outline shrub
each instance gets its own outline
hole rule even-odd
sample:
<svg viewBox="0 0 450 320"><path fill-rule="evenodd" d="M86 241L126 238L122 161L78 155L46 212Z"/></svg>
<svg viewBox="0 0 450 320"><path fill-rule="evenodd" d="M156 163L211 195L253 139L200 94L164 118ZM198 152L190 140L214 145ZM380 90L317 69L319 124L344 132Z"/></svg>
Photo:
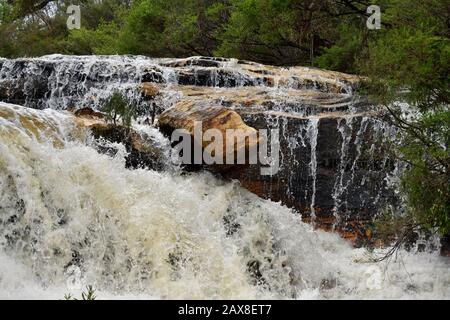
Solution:
<svg viewBox="0 0 450 320"><path fill-rule="evenodd" d="M119 92L115 91L102 107L102 111L105 112L106 118L108 121L112 121L114 125L117 125L117 122L120 118L122 126L129 128L131 127L132 120L136 118L136 105L128 100Z"/></svg>
<svg viewBox="0 0 450 320"><path fill-rule="evenodd" d="M86 291L83 291L81 294L81 299L79 300L89 301L87 300L93 301L91 300L96 300L95 291L97 291L93 288L94 287L90 285L86 287ZM64 300L78 300L80 299L74 298L71 294L67 294L64 296Z"/></svg>

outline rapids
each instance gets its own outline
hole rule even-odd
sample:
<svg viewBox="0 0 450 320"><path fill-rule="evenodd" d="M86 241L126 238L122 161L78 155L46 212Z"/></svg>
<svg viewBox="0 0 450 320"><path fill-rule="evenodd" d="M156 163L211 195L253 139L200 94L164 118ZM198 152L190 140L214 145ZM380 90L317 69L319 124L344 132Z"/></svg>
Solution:
<svg viewBox="0 0 450 320"><path fill-rule="evenodd" d="M205 114L205 106L216 106L237 112L247 126L257 129L279 129L280 159L276 177L269 179L249 171L231 177L262 198L279 200L314 220L317 226L344 232L355 241L361 242L360 236L365 232L354 231L378 214L380 208L397 205L396 188L388 183L401 169L401 164L391 158L387 142L396 139L391 125L380 117L378 108L356 92L362 81L359 76L307 67L276 67L243 60L214 57L164 58L152 58L140 56L72 56L56 54L33 58L0 59L0 100L36 109L74 110L89 107L99 111L114 90L136 103L141 120L164 117L167 112L183 110L183 105ZM152 86L155 93L149 97L143 87ZM189 114L175 112L176 116L185 119ZM168 121L169 130L175 121Z"/></svg>
<svg viewBox="0 0 450 320"><path fill-rule="evenodd" d="M219 299L238 298L324 299L427 298L450 299L450 260L428 250L401 251L389 261L373 263L372 258L382 254L382 250L370 252L363 248L355 249L338 235L316 230L301 221L301 217L293 211L277 203L261 199L240 187L238 183L221 181L207 173L181 173L176 170L157 172L143 169L129 170L125 168L125 149L117 144L118 151L114 157L98 153L88 133L76 127L69 112L52 110L34 110L0 102L0 298L62 299L66 293L78 294L87 285L94 285L99 298L139 299L208 298Z"/></svg>

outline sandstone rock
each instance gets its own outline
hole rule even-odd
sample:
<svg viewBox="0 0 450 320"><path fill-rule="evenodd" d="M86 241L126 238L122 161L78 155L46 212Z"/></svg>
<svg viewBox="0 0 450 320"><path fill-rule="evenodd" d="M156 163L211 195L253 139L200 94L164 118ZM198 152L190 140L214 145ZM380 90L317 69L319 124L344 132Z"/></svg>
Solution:
<svg viewBox="0 0 450 320"><path fill-rule="evenodd" d="M183 67L190 66L211 67L220 67L220 62L226 60L222 58L202 57L198 57L200 58L182 59L178 59L164 63L163 64L164 66L169 67Z"/></svg>
<svg viewBox="0 0 450 320"><path fill-rule="evenodd" d="M74 113L75 117L74 119L76 124L80 127L85 128L89 128L95 125L102 125L107 126L106 121L103 114L94 110L90 108L86 107L78 110L73 109L72 112Z"/></svg>
<svg viewBox="0 0 450 320"><path fill-rule="evenodd" d="M222 106L211 104L199 104L189 101L185 102L181 101L161 114L158 120L158 125L161 131L170 136L175 129L184 129L191 135L192 143L197 143L194 140L194 128L195 122L202 123L202 134L209 129L219 129L223 138L222 142L223 148L220 156L224 165L226 162L227 152L226 148L227 142L227 129L239 130L236 137L242 136L242 145L237 138L233 143L233 158L235 158L237 153L243 148L246 150L258 144L257 131L253 128L246 125L242 120L238 113ZM221 171L230 169L230 166L222 165L224 166L216 165L214 169ZM202 139L201 143L204 150L211 142ZM248 137L253 135L256 139L249 139Z"/></svg>
<svg viewBox="0 0 450 320"><path fill-rule="evenodd" d="M160 65L172 68L176 75L178 84L185 85L225 87L262 86L285 88L290 88L300 90L312 90L331 93L350 93L360 86L362 78L357 76L314 68L304 67L292 67L286 68L264 65L247 61L219 58L196 57L181 59L165 59Z"/></svg>
<svg viewBox="0 0 450 320"><path fill-rule="evenodd" d="M152 83L148 82L143 82L141 88L142 90L144 95L149 98L153 98L157 96L160 90L159 87Z"/></svg>
<svg viewBox="0 0 450 320"><path fill-rule="evenodd" d="M79 117L88 118L93 118L104 119L104 114L100 112L94 110L91 108L88 107L80 109L74 111L75 116Z"/></svg>
<svg viewBox="0 0 450 320"><path fill-rule="evenodd" d="M82 108L74 112L75 117L74 120L78 127L89 129L92 133L95 139L104 139L110 142L117 143L122 143L125 147L128 153L126 157L126 166L133 168L148 168L154 170L163 170L167 164L167 160L164 151L159 147L157 142L147 135L143 133L135 131L135 130L113 125L106 122L102 113L93 110L89 108ZM102 152L108 154L113 155L118 151L111 146L107 147L101 144L97 144L97 149Z"/></svg>

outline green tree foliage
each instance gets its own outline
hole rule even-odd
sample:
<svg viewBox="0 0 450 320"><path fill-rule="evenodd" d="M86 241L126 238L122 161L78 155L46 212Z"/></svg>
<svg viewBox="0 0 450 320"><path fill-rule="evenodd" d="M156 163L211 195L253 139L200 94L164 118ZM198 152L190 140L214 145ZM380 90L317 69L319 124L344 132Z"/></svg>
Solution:
<svg viewBox="0 0 450 320"><path fill-rule="evenodd" d="M119 53L118 46L118 37L120 29L123 27L123 20L129 9L130 1L110 0L104 0L100 2L92 2L82 3L81 8L81 29L76 29L72 30L68 33L67 37L60 41L60 45L63 49L62 53L73 54L97 54L106 55Z"/></svg>
<svg viewBox="0 0 450 320"><path fill-rule="evenodd" d="M403 139L402 145L396 147L396 152L398 157L408 163L408 167L402 178L402 189L406 199L407 209L406 222L414 224L415 228L410 228L411 232L421 228L439 231L442 235L450 232L450 179L449 168L450 162L449 141L450 112L449 108L450 72L450 44L449 35L450 7L443 1L428 0L414 1L395 0L386 6L384 18L388 26L373 36L366 47L365 59L355 60L359 72L369 76L368 89L374 100L384 105L391 114L395 125L399 128ZM415 113L411 116L404 113L401 102L406 102Z"/></svg>
<svg viewBox="0 0 450 320"><path fill-rule="evenodd" d="M106 0L99 2L84 0L35 1L27 0L14 1L14 5L5 0L1 0L11 13L6 21L0 25L0 33L8 35L11 43L0 46L0 56L10 57L39 55L57 52L80 54L102 53L139 54L158 56L222 55L280 65L311 64L312 50L314 56L318 56L333 43L330 35L336 33L335 28L340 19L362 15L366 1L300 0L136 0L132 1ZM72 4L81 6L81 29L69 31L65 26L67 18L66 8Z"/></svg>
<svg viewBox="0 0 450 320"><path fill-rule="evenodd" d="M309 52L309 44L308 37L313 35L311 20L304 23L304 18L309 12L301 10L300 6L296 8L295 3L300 4L299 1L255 0L232 0L232 4L235 9L232 12L224 33L221 37L223 41L217 51L220 55L240 57L240 58L260 61L268 63L285 64L295 64L301 61L307 61Z"/></svg>
<svg viewBox="0 0 450 320"><path fill-rule="evenodd" d="M132 120L136 118L136 106L132 103L127 100L119 91L115 91L102 107L102 111L105 112L106 118L108 121L112 121L114 125L117 125L118 120L121 120L121 124L126 128L130 128L131 126Z"/></svg>
<svg viewBox="0 0 450 320"><path fill-rule="evenodd" d="M231 0L232 8L229 20L221 37L221 44L216 52L217 54L259 61L272 64L281 65L314 64L314 57L321 55L337 36L335 30L338 25L347 25L342 22L349 19L360 20L364 15L368 1L334 1L294 0Z"/></svg>
<svg viewBox="0 0 450 320"><path fill-rule="evenodd" d="M60 49L57 42L60 38L64 36L65 24L60 14L56 14L49 18L50 8L45 6L52 1L0 1L0 10L3 14L0 18L0 36L2 40L0 44L0 56L32 56L46 52L56 52Z"/></svg>
<svg viewBox="0 0 450 320"><path fill-rule="evenodd" d="M450 122L450 112L448 109L426 114L420 120L413 124L423 130L422 134L434 140L430 143L424 143L420 140L415 138L414 134L407 135L407 139L404 146L401 147L401 154L411 165L402 178L402 187L407 200L409 215L412 219L420 228L431 229L436 229L440 234L444 235L450 233L450 177L448 171L448 167L450 163L449 153L446 146L450 143L450 132L449 128Z"/></svg>
<svg viewBox="0 0 450 320"><path fill-rule="evenodd" d="M103 22L95 30L84 28L72 30L69 34L68 37L60 42L63 48L63 53L85 55L93 54L100 55L113 55L118 53L117 44L117 40L118 26L113 22Z"/></svg>
<svg viewBox="0 0 450 320"><path fill-rule="evenodd" d="M141 0L134 3L125 21L125 26L120 38L119 50L123 53L131 52L156 56L177 56L200 55L211 55L218 44L217 39L217 31L226 20L225 5L226 1L198 0Z"/></svg>
<svg viewBox="0 0 450 320"><path fill-rule="evenodd" d="M105 0L99 2L84 0L35 1L29 0L10 1L0 0L0 36L3 40L0 44L0 56L9 57L36 56L58 52L74 54L109 53L116 53L117 34L123 20L123 16L131 1ZM67 30L67 9L69 5L80 5L82 30Z"/></svg>
<svg viewBox="0 0 450 320"><path fill-rule="evenodd" d="M323 49L322 54L317 58L315 62L318 67L349 73L359 73L359 69L355 62L361 59L362 61L365 48L365 44L364 40L367 36L367 29L360 25L343 24L338 26L337 31L338 35L336 37L334 45Z"/></svg>

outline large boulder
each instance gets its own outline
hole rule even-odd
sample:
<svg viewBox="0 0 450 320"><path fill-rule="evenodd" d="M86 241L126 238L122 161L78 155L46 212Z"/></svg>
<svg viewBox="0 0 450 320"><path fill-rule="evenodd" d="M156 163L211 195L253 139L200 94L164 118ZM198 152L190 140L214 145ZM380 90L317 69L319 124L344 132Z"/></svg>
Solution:
<svg viewBox="0 0 450 320"><path fill-rule="evenodd" d="M215 165L211 168L218 171L228 171L233 165L226 165L227 161L227 146L227 130L235 130L236 134L233 138L233 147L228 158L236 159L237 155L241 150L247 154L250 148L258 144L258 135L255 129L245 124L239 114L234 111L219 105L198 103L191 101L181 101L164 112L159 116L158 125L162 132L170 135L176 130L183 129L189 134L193 150L195 144L201 145L202 151L212 143L202 138L204 134L208 129L216 129L220 131L222 139L221 143L222 147L219 154L212 152L211 156L221 159L219 165ZM193 156L189 165L198 164L200 165L204 163L195 163ZM196 135L195 130L196 124L201 124ZM249 138L254 136L254 139Z"/></svg>

